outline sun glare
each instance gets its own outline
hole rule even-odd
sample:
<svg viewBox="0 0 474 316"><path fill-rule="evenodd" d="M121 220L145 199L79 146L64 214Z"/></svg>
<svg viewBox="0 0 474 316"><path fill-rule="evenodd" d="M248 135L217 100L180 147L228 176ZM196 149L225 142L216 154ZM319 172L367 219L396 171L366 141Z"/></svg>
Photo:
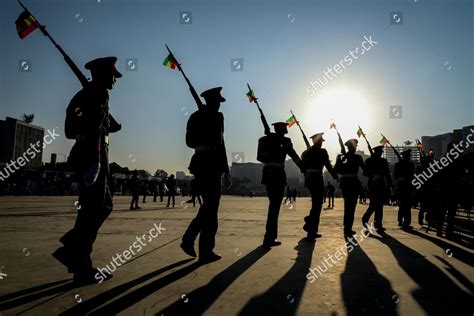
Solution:
<svg viewBox="0 0 474 316"><path fill-rule="evenodd" d="M321 131L325 133L325 139L332 138L336 139L336 135L335 131L329 131L330 121L334 121L343 139L356 138L356 133L359 124L365 131L370 129L370 123L369 105L367 100L362 93L348 88L335 88L335 89L319 92L308 100L306 114L300 120L308 130L308 134L312 135L315 132Z"/></svg>

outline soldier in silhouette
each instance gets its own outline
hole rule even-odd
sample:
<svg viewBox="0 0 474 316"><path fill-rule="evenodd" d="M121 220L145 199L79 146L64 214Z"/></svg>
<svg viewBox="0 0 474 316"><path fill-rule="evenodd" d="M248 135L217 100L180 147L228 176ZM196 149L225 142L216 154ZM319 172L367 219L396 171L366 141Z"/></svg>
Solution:
<svg viewBox="0 0 474 316"><path fill-rule="evenodd" d="M411 160L411 149L407 149L401 153L402 160L396 163L394 171L394 177L397 181L397 188L399 204L398 211L398 225L404 229L408 229L412 228L411 223L411 209L413 202L413 189L412 180L415 173L415 166Z"/></svg>
<svg viewBox="0 0 474 316"><path fill-rule="evenodd" d="M174 174L170 175L166 181L166 186L168 189L168 193L167 206L165 207L169 207L170 205L170 200L172 200L172 206L174 209L175 205L176 187L176 182Z"/></svg>
<svg viewBox="0 0 474 316"><path fill-rule="evenodd" d="M231 183L224 139L224 116L219 110L221 103L226 100L221 96L221 86L203 92L201 96L205 99L205 106L191 115L187 123L186 140L187 146L195 150L189 166L190 173L194 175L198 191L202 196L203 204L200 208L196 217L189 226L182 239L181 247L186 254L196 257L197 255L194 249L194 242L200 232L199 247L199 260L203 263L219 260L221 256L213 252L215 245L215 237L218 227L218 210L221 194L221 178L224 173L224 185L229 188Z"/></svg>
<svg viewBox="0 0 474 316"><path fill-rule="evenodd" d="M263 245L266 249L282 244L277 239L279 210L283 200L284 190L287 183L284 163L287 155L291 157L294 162L298 165L303 173L303 167L300 158L294 149L290 138L283 136L288 133L286 122L277 122L272 124L274 127L274 133L269 133L259 140L258 153L257 159L264 163L262 178L262 182L266 187L269 202L269 206L266 227L266 232L264 236Z"/></svg>
<svg viewBox="0 0 474 316"><path fill-rule="evenodd" d="M361 184L358 177L359 168L364 169L365 167L364 162L361 156L355 153L358 143L357 139L351 139L345 142L347 149L347 153L338 155L334 169L336 173L341 175L340 180L340 186L344 200L344 236L349 237L356 233L352 229L354 219L355 209L357 204L358 196L361 188Z"/></svg>
<svg viewBox="0 0 474 316"><path fill-rule="evenodd" d="M139 209L141 209L138 205L139 198L140 182L137 175L137 171L135 169L130 180L130 188L132 196L131 204L130 206L130 210Z"/></svg>
<svg viewBox="0 0 474 316"><path fill-rule="evenodd" d="M322 236L318 232L321 212L325 190L323 178L323 168L325 167L335 180L338 180L338 176L334 171L332 166L329 160L329 156L326 149L322 148L323 140L323 133L317 133L311 137L313 144L310 148L303 152L302 159L305 171L305 185L308 189L311 196L312 206L309 215L304 218L305 223L303 228L307 233L307 239L314 239Z"/></svg>
<svg viewBox="0 0 474 316"><path fill-rule="evenodd" d="M411 160L411 150L409 149L401 152L402 160L396 163L394 169L394 177L397 181L397 190L399 198L399 202L398 221L401 227L408 229L412 228L411 225L411 209L413 202L413 191L412 180L414 176L415 168L414 164Z"/></svg>
<svg viewBox="0 0 474 316"><path fill-rule="evenodd" d="M454 222L460 201L463 182L462 184L463 179L466 175L461 159L454 160L442 170L440 175L441 179L441 194L442 202L441 206L442 208L437 221L438 230L442 230L442 226L447 213L446 223L447 221L446 237L450 238L454 237ZM450 142L447 146L447 153L444 155L451 158L449 153L454 149L454 142Z"/></svg>
<svg viewBox="0 0 474 316"><path fill-rule="evenodd" d="M327 192L328 202L328 208L334 208L334 202L335 188L328 180L328 184L326 188Z"/></svg>
<svg viewBox="0 0 474 316"><path fill-rule="evenodd" d="M165 180L163 179L162 178L158 184L158 190L160 198L160 202L163 202L164 194L165 194L164 189L164 182Z"/></svg>
<svg viewBox="0 0 474 316"><path fill-rule="evenodd" d="M111 212L113 207L108 181L109 168L108 153L109 133L117 132L122 128L109 112L109 97L108 90L112 90L117 78L123 77L115 68L117 57L107 57L93 60L86 64L85 68L91 71L92 81L72 98L66 112L65 133L67 138L76 140L69 156L68 163L72 166L79 178L80 186L78 213L74 227L59 240L65 245L57 249L53 254L55 258L67 267L69 272L74 273L73 283L77 286L100 282L95 276L99 271L93 267L90 255L99 229Z"/></svg>
<svg viewBox="0 0 474 316"><path fill-rule="evenodd" d="M383 206L392 184L389 168L387 160L382 157L384 146L377 146L373 148L373 153L365 162L364 176L368 177L369 200L370 198L369 206L362 217L362 225L368 229L368 222L372 214L375 212L374 226L377 230L384 231L385 229L382 224L383 214Z"/></svg>

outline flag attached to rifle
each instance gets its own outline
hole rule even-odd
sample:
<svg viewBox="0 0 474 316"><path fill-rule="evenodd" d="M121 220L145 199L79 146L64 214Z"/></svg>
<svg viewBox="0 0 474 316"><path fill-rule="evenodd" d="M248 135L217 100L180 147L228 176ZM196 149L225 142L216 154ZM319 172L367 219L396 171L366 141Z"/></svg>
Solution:
<svg viewBox="0 0 474 316"><path fill-rule="evenodd" d="M292 127L293 125L297 123L296 117L293 115L288 119L286 121L287 125L288 123L288 128Z"/></svg>
<svg viewBox="0 0 474 316"><path fill-rule="evenodd" d="M15 22L18 34L21 39L25 38L25 37L39 27L39 24L35 18L27 11L25 11L20 14L18 18Z"/></svg>
<svg viewBox="0 0 474 316"><path fill-rule="evenodd" d="M418 150L423 151L423 144L417 140L417 146Z"/></svg>
<svg viewBox="0 0 474 316"><path fill-rule="evenodd" d="M383 136L379 143L383 146L387 144L388 143L389 143L385 136Z"/></svg>
<svg viewBox="0 0 474 316"><path fill-rule="evenodd" d="M333 121L330 125L330 129L334 129L332 128L336 129L336 125Z"/></svg>
<svg viewBox="0 0 474 316"><path fill-rule="evenodd" d="M257 99L254 94L253 90L251 88L247 94L246 94L250 103L255 102Z"/></svg>
<svg viewBox="0 0 474 316"><path fill-rule="evenodd" d="M364 135L362 129L359 127L358 131L357 129L357 134L359 138L363 135Z"/></svg>
<svg viewBox="0 0 474 316"><path fill-rule="evenodd" d="M172 54L169 54L163 62L163 65L172 69L175 69L177 66L177 62L173 56Z"/></svg>

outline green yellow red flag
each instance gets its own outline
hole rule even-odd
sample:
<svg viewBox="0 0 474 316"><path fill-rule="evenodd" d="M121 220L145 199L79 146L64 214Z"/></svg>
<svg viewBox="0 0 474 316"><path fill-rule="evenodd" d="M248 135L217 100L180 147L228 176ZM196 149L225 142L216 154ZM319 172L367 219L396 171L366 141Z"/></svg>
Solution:
<svg viewBox="0 0 474 316"><path fill-rule="evenodd" d="M175 69L177 65L177 63L175 59L172 54L169 54L163 62L163 65L172 69Z"/></svg>
<svg viewBox="0 0 474 316"><path fill-rule="evenodd" d="M25 37L39 27L39 24L35 18L29 12L25 10L25 11L21 13L15 22L18 34L21 39L25 38Z"/></svg>
<svg viewBox="0 0 474 316"><path fill-rule="evenodd" d="M289 128L296 124L297 122L296 118L293 114L289 119L286 120L287 125L288 123L288 128Z"/></svg>
<svg viewBox="0 0 474 316"><path fill-rule="evenodd" d="M258 98L256 98L252 89L251 88L247 94L246 94L250 103L255 102L255 100Z"/></svg>
<svg viewBox="0 0 474 316"><path fill-rule="evenodd" d="M385 136L383 136L379 143L384 146L385 145L388 143L389 143Z"/></svg>

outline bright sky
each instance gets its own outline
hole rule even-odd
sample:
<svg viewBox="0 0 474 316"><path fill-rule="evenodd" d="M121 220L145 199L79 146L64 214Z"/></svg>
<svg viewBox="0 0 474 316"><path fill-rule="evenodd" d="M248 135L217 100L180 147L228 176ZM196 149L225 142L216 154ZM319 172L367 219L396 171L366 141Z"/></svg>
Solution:
<svg viewBox="0 0 474 316"><path fill-rule="evenodd" d="M143 168L153 172L158 168L173 172L179 170L186 171L192 151L185 146L184 137L187 117L196 107L180 72L161 66L167 54L164 43L170 46L199 93L214 86L223 86L223 96L228 100L220 107L225 116L225 134L229 161L232 152L244 152L247 161L255 161L257 140L264 133L256 107L248 102L246 96L246 82L252 86L269 122L285 120L290 116L288 109L292 108L308 136L321 131L325 132L326 146L333 158L339 150L335 132L329 129L330 119L335 121L344 139L356 137L357 125L361 125L373 144L378 142L382 131L395 145L425 135L441 134L474 123L473 71L473 2L468 0L326 1L223 0L207 1L77 0L73 1L25 0L25 4L87 75L83 65L93 58L114 55L119 58L118 68L124 75L110 94L111 113L123 124L123 130L111 137L110 160L131 168ZM14 22L22 10L15 0L3 0L0 5L0 35L2 44L0 63L0 119L6 116L19 117L23 113L35 113L35 124L51 129L58 127L62 136L66 108L70 99L81 86L54 47L38 30L21 41L17 35ZM340 74L312 96L306 91L310 80L315 81L323 76L323 71L336 64L364 41L364 35L379 43L355 59ZM62 138L46 148L43 160L48 160L51 152L67 154L74 141ZM288 132L298 152L304 151L304 143L296 126ZM180 24L179 11L192 11L192 24ZM231 58L244 58L243 71L231 71ZM31 59L31 72L19 72L19 59ZM395 119L389 117L389 106L402 106L401 118ZM138 59L137 71L126 71L125 58ZM391 25L391 12L402 12L402 25ZM361 143L361 149L367 151L365 144Z"/></svg>

